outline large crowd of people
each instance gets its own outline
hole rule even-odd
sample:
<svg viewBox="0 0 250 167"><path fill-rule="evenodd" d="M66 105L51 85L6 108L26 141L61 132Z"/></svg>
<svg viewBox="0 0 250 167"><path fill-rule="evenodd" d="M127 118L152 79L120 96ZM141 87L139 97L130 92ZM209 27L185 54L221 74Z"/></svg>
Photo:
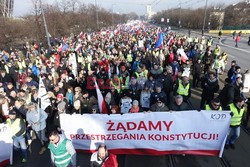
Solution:
<svg viewBox="0 0 250 167"><path fill-rule="evenodd" d="M234 144L239 135L239 127L245 110L244 103L248 101L247 94L250 88L250 69L242 69L236 61L231 61L231 67L228 72L224 87L220 89L219 79L221 75L226 73L225 69L228 62L228 54L222 50L218 44L213 48L213 38L199 37L192 38L182 34L153 26L143 22L132 22L134 23L119 25L114 28L108 28L92 33L82 33L78 35L56 39L51 37L51 47L47 49L40 44L26 42L21 49L1 50L0 55L0 123L6 122L11 126L15 149L21 148L23 157L22 163L27 161L30 142L35 133L41 144L41 149L39 153L43 154L50 138L50 148L54 165L59 166L58 161L63 161L66 167L70 162L70 156L72 165L75 166L74 153L71 143L67 144L68 140L62 140L56 131L61 131L60 126L59 115L63 113L72 114L100 114L96 89L99 88L104 99L108 114L122 114L144 112L154 112L183 111L192 109L190 104L191 88L202 90L199 110L231 110L232 114L231 127L233 131L233 137L228 139L226 144L234 148ZM39 86L39 78L43 81L51 103L45 110L40 108L38 92ZM57 154L53 140L60 141L69 151L66 158L68 162L55 158L66 151L60 146L61 152ZM249 117L249 106L248 114L243 123L247 126ZM95 163L100 164L101 162L92 162L92 167ZM105 151L106 147L99 147ZM91 159L95 159L95 154ZM215 97L218 92L219 96Z"/></svg>

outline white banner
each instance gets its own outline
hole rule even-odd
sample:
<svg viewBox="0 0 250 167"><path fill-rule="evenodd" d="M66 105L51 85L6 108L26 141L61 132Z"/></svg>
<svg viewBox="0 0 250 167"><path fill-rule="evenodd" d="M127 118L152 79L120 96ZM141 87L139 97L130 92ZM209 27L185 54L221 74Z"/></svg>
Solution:
<svg viewBox="0 0 250 167"><path fill-rule="evenodd" d="M10 134L10 130L8 125L6 124L0 124L0 166L3 166L9 163L12 164L12 157L13 145L13 141Z"/></svg>
<svg viewBox="0 0 250 167"><path fill-rule="evenodd" d="M144 46L144 41L143 40L139 40L138 42L138 46L139 48L143 48Z"/></svg>
<svg viewBox="0 0 250 167"><path fill-rule="evenodd" d="M176 154L188 154L201 155L222 156L225 142L229 128L230 120L231 117L228 111L184 111L180 112L156 112L146 113L105 115L103 114L69 115L65 114L60 115L61 128L64 130L66 137L72 140L76 149L83 150L94 151L100 143L105 143L110 151L116 154L130 154L153 155Z"/></svg>

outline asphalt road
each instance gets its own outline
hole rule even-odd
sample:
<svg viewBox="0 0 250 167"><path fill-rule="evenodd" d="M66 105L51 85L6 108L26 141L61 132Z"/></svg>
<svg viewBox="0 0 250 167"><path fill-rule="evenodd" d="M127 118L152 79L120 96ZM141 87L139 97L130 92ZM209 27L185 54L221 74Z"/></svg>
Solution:
<svg viewBox="0 0 250 167"><path fill-rule="evenodd" d="M146 156L124 155L118 157L119 167L250 167L250 136L245 131L241 129L241 135L239 139L236 144L236 150L229 149L224 151L223 160L217 157L201 156L194 156L188 155L184 156L180 155L160 156ZM246 40L242 39L239 44L239 48L235 48L235 43L231 37L225 36L219 41L218 39L214 39L214 45L218 43L221 47L222 51L226 51L229 55L229 62L232 60L236 60L238 64L242 67L243 71L248 68L250 68L250 47L246 45ZM20 163L21 160L20 153L14 153L14 162L13 166L18 167L47 167L51 166L50 161L50 157L48 149L42 156L38 154L39 150L39 146L38 141L34 141L32 145L32 152L29 157L28 161L25 165ZM90 154L85 154L79 153L77 157L78 165L82 167L89 167ZM192 90L192 95L191 102L195 109L198 109L200 101L201 89L197 88L199 89ZM192 32L192 36L198 36L198 34ZM220 76L222 81L226 76ZM183 30L182 33L187 33L187 31Z"/></svg>

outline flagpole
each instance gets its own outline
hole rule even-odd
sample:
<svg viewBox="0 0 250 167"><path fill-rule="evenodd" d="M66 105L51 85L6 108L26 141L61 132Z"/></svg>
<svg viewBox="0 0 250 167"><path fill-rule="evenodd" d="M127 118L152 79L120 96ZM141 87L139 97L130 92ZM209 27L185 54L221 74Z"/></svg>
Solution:
<svg viewBox="0 0 250 167"><path fill-rule="evenodd" d="M44 14L44 10L43 9L41 0L40 1L40 6L42 15L45 28L46 35L47 39L48 46L51 47L49 36L48 29L45 16Z"/></svg>

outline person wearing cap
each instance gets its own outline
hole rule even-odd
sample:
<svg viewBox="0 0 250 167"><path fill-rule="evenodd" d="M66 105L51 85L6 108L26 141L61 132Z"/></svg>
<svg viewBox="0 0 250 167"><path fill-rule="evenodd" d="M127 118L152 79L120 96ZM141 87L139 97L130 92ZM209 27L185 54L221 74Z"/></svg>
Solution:
<svg viewBox="0 0 250 167"><path fill-rule="evenodd" d="M227 110L230 110L232 118L231 116L230 126L229 135L228 135L225 147L226 149L230 147L229 146L233 149L235 149L235 143L239 137L240 135L240 127L241 123L245 110L244 103L244 99L238 96L239 97L235 97L234 102L229 104ZM232 135L230 135L230 132L232 132Z"/></svg>
<svg viewBox="0 0 250 167"><path fill-rule="evenodd" d="M53 167L76 167L77 165L76 156L76 152L71 140L67 139L64 135L61 135L57 132L59 131L53 131L49 134L49 138L50 142L48 146L51 156L51 162Z"/></svg>
<svg viewBox="0 0 250 167"><path fill-rule="evenodd" d="M205 105L205 110L211 111L209 110L215 110L222 111L221 102L220 104L220 99L218 98L214 98L216 99L213 99L210 103Z"/></svg>
<svg viewBox="0 0 250 167"><path fill-rule="evenodd" d="M157 98L157 100L155 104L154 104L150 107L150 111L156 112L163 111L164 112L165 111L169 111L169 108L164 104L164 100L161 98Z"/></svg>
<svg viewBox="0 0 250 167"><path fill-rule="evenodd" d="M99 113L98 109L98 105L93 105L91 111L92 114L96 114Z"/></svg>
<svg viewBox="0 0 250 167"><path fill-rule="evenodd" d="M217 91L218 93L219 87L219 82L215 75L215 73L211 72L210 72L208 76L203 78L201 85L202 89L202 92L200 105L200 109L204 109L205 104L212 102L210 101L214 99L214 95Z"/></svg>
<svg viewBox="0 0 250 167"><path fill-rule="evenodd" d="M188 77L186 76L182 76L182 78L178 80L174 89L174 96L179 95L181 95L183 97L184 101L187 101L191 95L191 85Z"/></svg>
<svg viewBox="0 0 250 167"><path fill-rule="evenodd" d="M27 161L27 159L28 155L26 141L25 142L26 126L25 121L20 117L18 117L16 111L12 109L9 112L9 117L6 121L7 123L10 127L10 132L13 140L14 150L19 150L21 147L22 157L22 163L28 162Z"/></svg>
<svg viewBox="0 0 250 167"><path fill-rule="evenodd" d="M150 103L151 105L156 103L158 98L161 98L163 103L166 104L167 104L167 98L166 93L162 91L162 87L161 83L157 83L159 84L156 84L156 91L152 92L150 99Z"/></svg>
<svg viewBox="0 0 250 167"><path fill-rule="evenodd" d="M130 109L129 113L137 113L142 111L140 107L139 108L139 104L138 100L134 100L132 103L132 107Z"/></svg>
<svg viewBox="0 0 250 167"><path fill-rule="evenodd" d="M46 120L48 116L48 114L42 109L38 107L36 103L31 103L29 104L28 105L28 110L26 115L26 119L29 125L27 126L31 126L31 127L35 132L35 133L39 140L41 145L41 148L39 152L40 155L43 154L46 149L45 144L47 140L46 136L45 138L46 124Z"/></svg>
<svg viewBox="0 0 250 167"><path fill-rule="evenodd" d="M112 154L109 153L106 145L104 144L100 144L98 147L97 151L92 154L90 160L90 167L118 167L118 163L117 160L116 155Z"/></svg>
<svg viewBox="0 0 250 167"><path fill-rule="evenodd" d="M183 97L181 95L177 95L176 97L175 95L175 100L170 106L170 110L177 111L181 111L190 110L190 109L189 105L185 102L183 101Z"/></svg>

